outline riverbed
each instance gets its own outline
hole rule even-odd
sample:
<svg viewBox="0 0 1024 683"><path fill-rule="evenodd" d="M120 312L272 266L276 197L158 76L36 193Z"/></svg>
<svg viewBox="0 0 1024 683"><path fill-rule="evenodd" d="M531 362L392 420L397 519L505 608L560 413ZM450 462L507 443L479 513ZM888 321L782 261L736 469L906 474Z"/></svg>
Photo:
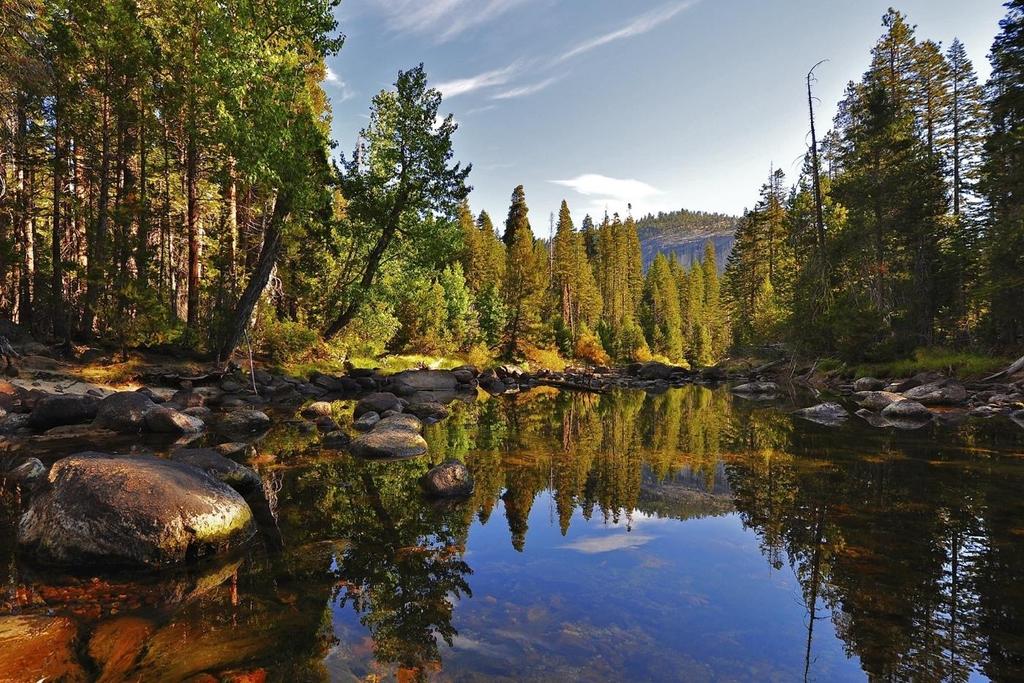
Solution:
<svg viewBox="0 0 1024 683"><path fill-rule="evenodd" d="M793 403L747 401L723 389L692 386L655 394L624 390L596 396L542 387L516 395L456 401L447 420L426 428L429 456L397 462L367 462L320 446L320 436L284 418L245 456L270 493L285 549L271 554L258 542L231 556L176 572L74 576L27 565L14 550L15 505L0 506L0 641L15 628L34 628L52 678L123 680L349 681L354 680L644 680L859 681L868 678L930 680L1024 680L1024 429L1003 417L903 430L872 428L854 416L838 427L823 426L789 416ZM448 457L465 461L476 482L468 502L430 502L420 494L418 478ZM67 440L37 448L46 463L90 445ZM0 680L27 680L25 670L0 651ZM168 444L126 441L108 450L161 452ZM351 413L351 404L338 402L339 422Z"/></svg>

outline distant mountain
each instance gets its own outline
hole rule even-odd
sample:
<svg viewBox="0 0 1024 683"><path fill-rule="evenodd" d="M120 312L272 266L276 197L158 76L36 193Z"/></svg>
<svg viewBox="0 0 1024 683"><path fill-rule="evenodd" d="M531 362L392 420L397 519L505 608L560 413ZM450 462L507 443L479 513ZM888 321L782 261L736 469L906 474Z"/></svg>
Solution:
<svg viewBox="0 0 1024 683"><path fill-rule="evenodd" d="M712 241L715 246L719 272L724 271L726 260L735 240L735 234L740 218L714 213L684 210L647 215L637 221L638 230L645 269L649 266L657 253L675 254L681 263L686 266L701 258L707 241Z"/></svg>

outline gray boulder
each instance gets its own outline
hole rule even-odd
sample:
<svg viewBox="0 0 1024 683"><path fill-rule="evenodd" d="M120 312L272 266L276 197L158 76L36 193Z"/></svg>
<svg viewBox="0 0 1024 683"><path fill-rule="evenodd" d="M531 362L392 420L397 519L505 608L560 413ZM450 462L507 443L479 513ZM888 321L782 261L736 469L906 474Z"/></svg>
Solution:
<svg viewBox="0 0 1024 683"><path fill-rule="evenodd" d="M212 555L242 544L255 534L252 512L240 493L191 465L149 456L121 457L98 453L83 453L56 461L49 473L50 488L36 497L20 520L17 540L22 549L41 562L78 567L99 566L164 567Z"/></svg>
<svg viewBox="0 0 1024 683"><path fill-rule="evenodd" d="M834 426L843 423L849 416L848 411L838 403L830 402L794 411L793 415L819 424L830 426Z"/></svg>
<svg viewBox="0 0 1024 683"><path fill-rule="evenodd" d="M317 401L305 407L301 411L301 415L308 418L314 418L327 416L330 417L333 412L333 407L331 403L326 401Z"/></svg>
<svg viewBox="0 0 1024 683"><path fill-rule="evenodd" d="M380 392L370 394L358 401L355 407L353 415L356 419L369 412L374 412L381 414L389 410L394 410L400 412L403 410L403 405L398 396L393 393L387 392Z"/></svg>
<svg viewBox="0 0 1024 683"><path fill-rule="evenodd" d="M158 407L144 394L132 391L115 393L105 398L99 403L94 422L95 426L124 434L138 433L143 431L146 427L146 415Z"/></svg>
<svg viewBox="0 0 1024 683"><path fill-rule="evenodd" d="M357 431L366 432L370 431L381 419L381 417L378 413L370 411L364 414L354 421L353 426Z"/></svg>
<svg viewBox="0 0 1024 683"><path fill-rule="evenodd" d="M232 435L249 434L264 431L270 427L271 421L267 415L260 411L249 409L237 409L221 415L218 425L218 430L225 434Z"/></svg>
<svg viewBox="0 0 1024 683"><path fill-rule="evenodd" d="M0 488L18 488L32 490L45 480L47 475L47 468L38 458L27 458L5 472L0 477Z"/></svg>
<svg viewBox="0 0 1024 683"><path fill-rule="evenodd" d="M434 497L445 498L458 498L470 496L474 489L474 482L470 473L464 464L455 460L449 460L429 470L421 479L420 482L427 494Z"/></svg>
<svg viewBox="0 0 1024 683"><path fill-rule="evenodd" d="M411 370L398 373L392 376L391 380L413 388L414 391L446 391L453 390L460 384L453 372L445 370Z"/></svg>
<svg viewBox="0 0 1024 683"><path fill-rule="evenodd" d="M927 422L931 420L932 414L925 406L920 403L909 400L903 400L892 403L881 411L881 415L891 421Z"/></svg>
<svg viewBox="0 0 1024 683"><path fill-rule="evenodd" d="M96 417L100 400L94 396L86 395L61 394L47 396L36 401L28 422L29 426L35 429L47 429L57 426L87 422Z"/></svg>
<svg viewBox="0 0 1024 683"><path fill-rule="evenodd" d="M885 381L871 377L863 377L857 379L854 383L853 387L855 392L866 392L881 391L887 386Z"/></svg>
<svg viewBox="0 0 1024 683"><path fill-rule="evenodd" d="M355 456L371 459L402 459L420 456L427 452L427 443L419 433L423 426L417 417L402 414L386 418L377 423L371 431L352 440L349 449Z"/></svg>
<svg viewBox="0 0 1024 683"><path fill-rule="evenodd" d="M207 448L183 448L174 450L170 455L170 460L190 465L201 470L245 496L262 489L262 480L255 471L232 460L213 449Z"/></svg>
<svg viewBox="0 0 1024 683"><path fill-rule="evenodd" d="M952 380L943 381L926 384L904 391L904 398L917 402L923 405L955 405L964 402L967 397L967 390L959 383Z"/></svg>
<svg viewBox="0 0 1024 683"><path fill-rule="evenodd" d="M737 386L732 389L732 392L741 396L771 396L775 395L779 392L779 388L777 384L773 382L749 382Z"/></svg>
<svg viewBox="0 0 1024 683"><path fill-rule="evenodd" d="M436 422L445 419L449 413L448 409L441 403L434 401L413 402L405 408L405 412L409 413L423 420Z"/></svg>
<svg viewBox="0 0 1024 683"><path fill-rule="evenodd" d="M324 435L321 440L322 447L337 450L343 449L348 447L352 440L348 434L340 430L338 431L330 432Z"/></svg>
<svg viewBox="0 0 1024 683"><path fill-rule="evenodd" d="M893 392L881 391L864 391L855 394L855 399L860 407L876 411L880 411L895 402L903 400L902 396Z"/></svg>
<svg viewBox="0 0 1024 683"><path fill-rule="evenodd" d="M169 408L158 406L145 415L145 424L148 431L157 433L190 434L201 432L205 426L204 422L200 418Z"/></svg>

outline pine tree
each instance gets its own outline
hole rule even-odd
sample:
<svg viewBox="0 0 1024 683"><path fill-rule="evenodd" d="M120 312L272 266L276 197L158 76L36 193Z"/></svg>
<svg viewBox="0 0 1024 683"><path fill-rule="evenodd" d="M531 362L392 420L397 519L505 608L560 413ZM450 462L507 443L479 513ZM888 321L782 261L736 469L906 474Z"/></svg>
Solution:
<svg viewBox="0 0 1024 683"><path fill-rule="evenodd" d="M512 237L507 249L505 273L502 288L506 320L504 335L504 352L507 358L522 352L524 342L528 342L538 323L541 302L546 286L547 260L543 245L536 245L528 219L528 209L522 185L518 186L513 194L506 225L505 238Z"/></svg>
<svg viewBox="0 0 1024 683"><path fill-rule="evenodd" d="M552 289L558 301L562 321L568 327L573 343L578 339L581 323L588 324L594 323L601 310L601 301L583 242L583 236L575 231L567 203L563 200L560 208L557 227L552 248L553 252Z"/></svg>
<svg viewBox="0 0 1024 683"><path fill-rule="evenodd" d="M645 280L644 291L640 314L640 320L652 352L664 356L673 361L683 359L682 317L680 310L680 300L677 282L666 257L660 253L655 256Z"/></svg>
<svg viewBox="0 0 1024 683"><path fill-rule="evenodd" d="M991 132L985 145L983 190L990 207L992 221L985 239L990 327L994 338L1005 346L1018 345L1024 338L1024 241L1024 154L1024 0L1010 0L1007 4L1007 15L1001 22L1001 32L996 38L991 51L992 73L989 85L990 92Z"/></svg>
<svg viewBox="0 0 1024 683"><path fill-rule="evenodd" d="M527 217L528 211L526 203L524 186L520 185L513 190L510 208L506 219L504 232L502 240L507 248L511 248L517 236L523 231L530 232L530 225Z"/></svg>

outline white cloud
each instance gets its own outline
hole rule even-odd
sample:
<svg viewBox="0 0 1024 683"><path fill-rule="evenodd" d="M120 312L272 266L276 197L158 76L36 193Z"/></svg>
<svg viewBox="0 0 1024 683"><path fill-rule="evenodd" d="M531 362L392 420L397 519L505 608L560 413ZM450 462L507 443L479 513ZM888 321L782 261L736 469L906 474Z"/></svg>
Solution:
<svg viewBox="0 0 1024 683"><path fill-rule="evenodd" d="M492 99L510 99L522 97L534 94L543 90L558 81L561 77L551 77L539 82L512 88L496 94L492 96Z"/></svg>
<svg viewBox="0 0 1024 683"><path fill-rule="evenodd" d="M337 92L336 100L342 102L352 98L356 94L346 82L332 69L328 65L323 83L333 91Z"/></svg>
<svg viewBox="0 0 1024 683"><path fill-rule="evenodd" d="M392 29L401 33L421 33L434 35L438 41L443 42L451 39L469 29L490 22L528 0L374 0L378 9L385 14Z"/></svg>
<svg viewBox="0 0 1024 683"><path fill-rule="evenodd" d="M521 67L520 62L515 62L506 67L485 72L469 77L444 82L435 86L445 98L449 98L468 93L484 88L506 85Z"/></svg>
<svg viewBox="0 0 1024 683"><path fill-rule="evenodd" d="M616 534L604 537L595 537L583 538L562 546L562 548L588 554L598 554L617 551L635 549L653 540L654 536L631 533L616 533Z"/></svg>
<svg viewBox="0 0 1024 683"><path fill-rule="evenodd" d="M697 0L688 0L667 5L640 16L622 28L583 42L562 54L556 61L561 62L572 58L612 42L629 38L646 33L671 19L681 12L696 4Z"/></svg>
<svg viewBox="0 0 1024 683"><path fill-rule="evenodd" d="M634 179L617 179L598 174L585 174L566 180L553 180L548 182L570 188L582 195L593 197L603 197L614 202L637 202L662 193L658 189L644 182Z"/></svg>

